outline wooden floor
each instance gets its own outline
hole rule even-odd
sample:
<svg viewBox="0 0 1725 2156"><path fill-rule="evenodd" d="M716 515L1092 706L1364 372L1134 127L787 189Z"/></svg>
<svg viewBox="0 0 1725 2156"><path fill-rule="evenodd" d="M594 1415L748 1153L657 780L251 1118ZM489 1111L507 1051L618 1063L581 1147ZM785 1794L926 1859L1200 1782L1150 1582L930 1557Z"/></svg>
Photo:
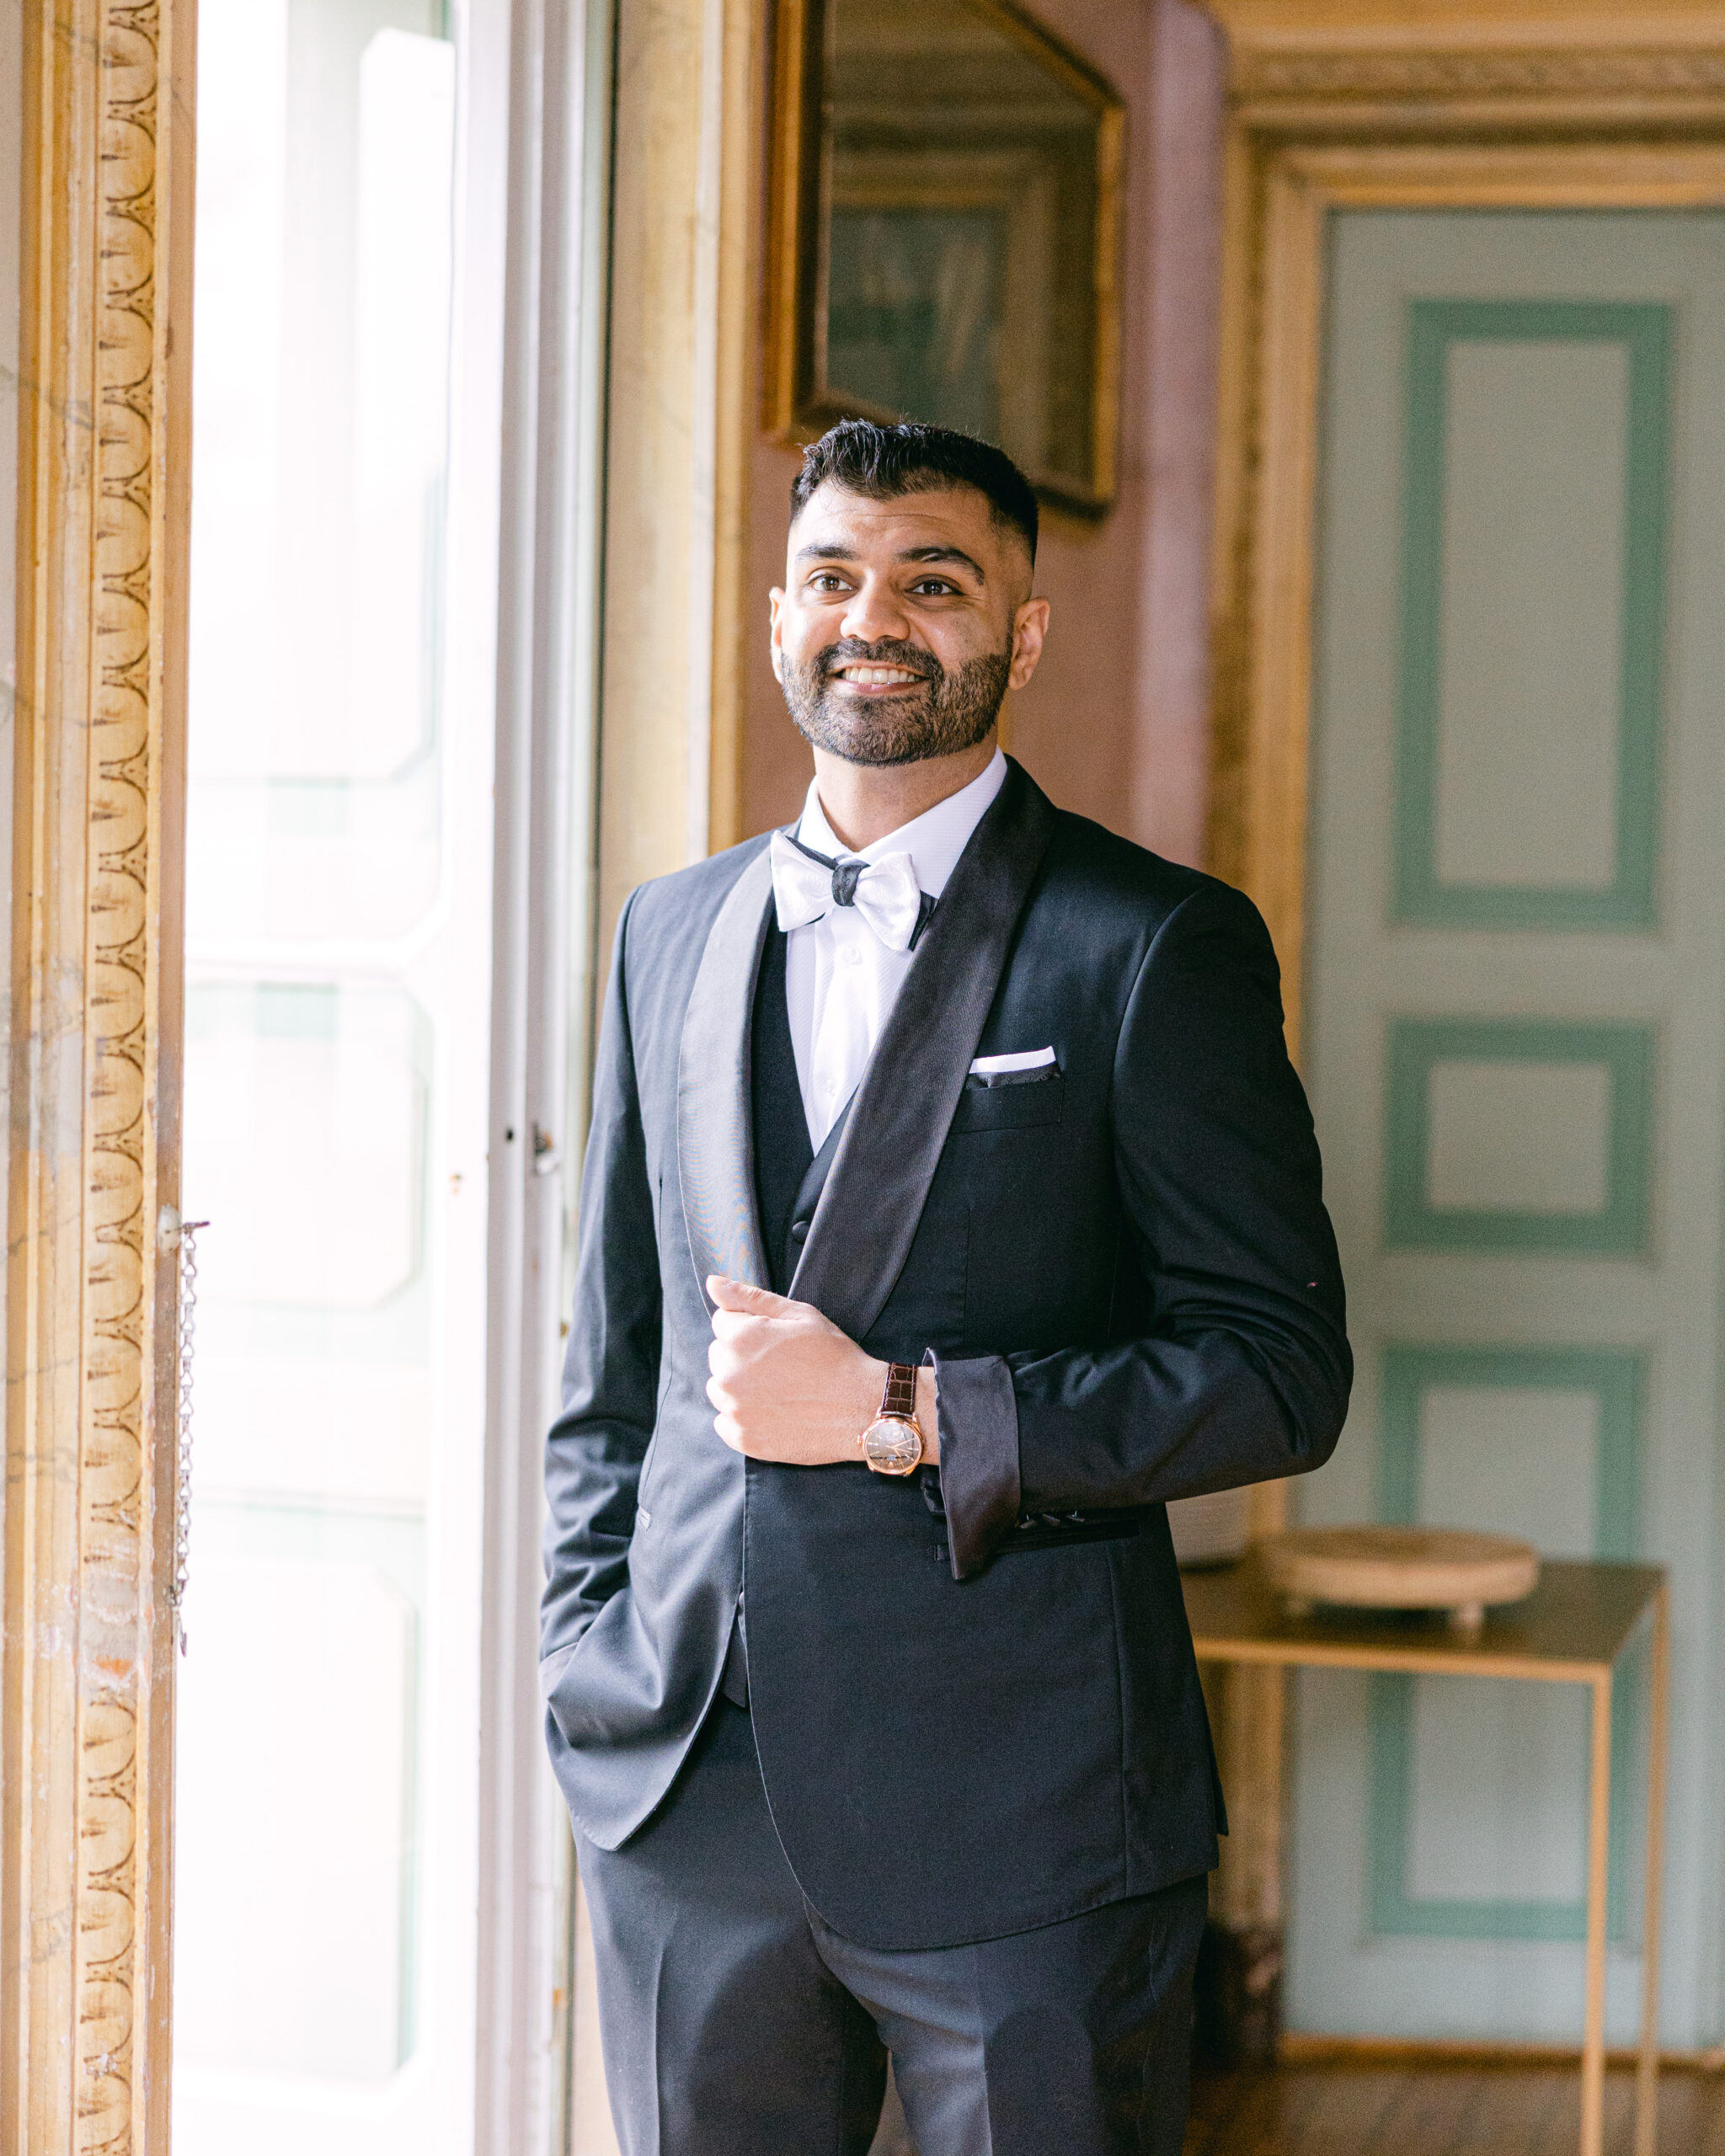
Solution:
<svg viewBox="0 0 1725 2156"><path fill-rule="evenodd" d="M1324 2063L1290 2065L1271 2071L1199 2075L1195 2079L1185 2156L1573 2156L1578 2142L1579 2072L1565 2068ZM1725 2076L1667 2072L1661 2080L1659 2156L1725 2156ZM1628 2071L1612 2071L1607 2079L1607 2156L1628 2156L1632 2136L1632 2079Z"/></svg>

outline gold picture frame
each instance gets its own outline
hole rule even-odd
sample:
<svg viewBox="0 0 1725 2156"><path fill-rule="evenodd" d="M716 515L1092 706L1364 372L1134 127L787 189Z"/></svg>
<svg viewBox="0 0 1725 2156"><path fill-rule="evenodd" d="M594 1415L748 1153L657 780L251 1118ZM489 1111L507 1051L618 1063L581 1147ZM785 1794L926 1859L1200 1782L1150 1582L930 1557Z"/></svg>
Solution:
<svg viewBox="0 0 1725 2156"><path fill-rule="evenodd" d="M1001 442L1049 502L1092 516L1106 511L1115 494L1119 419L1120 233L1125 106L1102 76L1007 0L960 0L936 15L911 0L778 0L774 51L764 414L767 432L782 440L806 440L843 417L935 419ZM873 71L915 93L897 99L849 95ZM900 334L909 322L923 335L914 349ZM874 303L889 285L896 308Z"/></svg>

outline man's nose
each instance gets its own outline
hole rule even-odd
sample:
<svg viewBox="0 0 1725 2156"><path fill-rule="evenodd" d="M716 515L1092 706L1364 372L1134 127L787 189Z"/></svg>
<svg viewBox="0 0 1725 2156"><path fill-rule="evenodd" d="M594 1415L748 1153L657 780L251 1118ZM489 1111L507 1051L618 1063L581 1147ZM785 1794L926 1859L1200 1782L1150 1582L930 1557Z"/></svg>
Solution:
<svg viewBox="0 0 1725 2156"><path fill-rule="evenodd" d="M866 580L846 606L841 625L841 635L855 641L871 643L889 639L902 641L908 638L909 621L901 603L889 585L872 579Z"/></svg>

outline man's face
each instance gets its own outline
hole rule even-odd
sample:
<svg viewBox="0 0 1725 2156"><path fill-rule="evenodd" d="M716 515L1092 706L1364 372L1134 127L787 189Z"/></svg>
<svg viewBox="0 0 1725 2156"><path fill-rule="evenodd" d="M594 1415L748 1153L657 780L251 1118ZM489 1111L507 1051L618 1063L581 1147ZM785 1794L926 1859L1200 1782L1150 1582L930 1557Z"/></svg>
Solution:
<svg viewBox="0 0 1725 2156"><path fill-rule="evenodd" d="M785 587L772 591L772 661L795 724L814 745L854 764L895 765L961 752L988 737L1007 689L1028 682L1039 657L1048 614L1047 602L1030 599L1031 560L1023 537L996 520L985 496L965 485L875 501L829 483L818 489L790 528Z"/></svg>

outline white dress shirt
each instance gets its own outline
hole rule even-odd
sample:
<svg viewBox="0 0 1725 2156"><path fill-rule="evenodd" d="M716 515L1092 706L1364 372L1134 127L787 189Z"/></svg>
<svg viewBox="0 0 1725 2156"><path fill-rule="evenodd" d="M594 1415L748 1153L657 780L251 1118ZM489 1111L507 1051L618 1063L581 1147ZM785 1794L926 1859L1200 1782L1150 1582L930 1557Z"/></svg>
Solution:
<svg viewBox="0 0 1725 2156"><path fill-rule="evenodd" d="M834 907L816 921L789 931L787 940L787 1005L798 1075L812 1145L817 1152L861 1079L915 954L887 948L853 906ZM803 845L833 858L874 862L894 851L911 853L921 889L937 900L975 826L1005 781L1006 762L999 750L979 776L921 815L857 852L841 845L822 811L816 782L812 781L796 835Z"/></svg>

